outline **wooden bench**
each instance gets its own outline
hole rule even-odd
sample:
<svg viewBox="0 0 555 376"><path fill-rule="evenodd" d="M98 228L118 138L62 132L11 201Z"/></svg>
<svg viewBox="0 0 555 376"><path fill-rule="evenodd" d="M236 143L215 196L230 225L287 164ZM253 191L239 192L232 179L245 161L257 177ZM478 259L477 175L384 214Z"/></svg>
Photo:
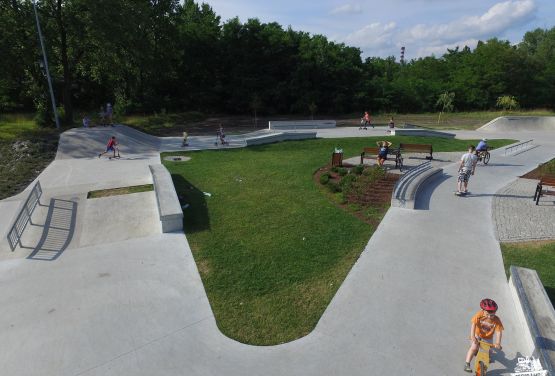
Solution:
<svg viewBox="0 0 555 376"><path fill-rule="evenodd" d="M361 160L360 164L363 164L364 159L377 159L379 152L380 148L376 147L365 147L361 155ZM388 156L395 156L395 168L398 168L401 172L403 165L403 160L400 153L398 148L389 148L388 152Z"/></svg>
<svg viewBox="0 0 555 376"><path fill-rule="evenodd" d="M399 147L400 151L404 153L428 153L431 154L425 158L431 160L433 159L433 149L431 144L415 144L401 143Z"/></svg>
<svg viewBox="0 0 555 376"><path fill-rule="evenodd" d="M543 177L543 179L542 177L537 185L536 190L534 196L534 201L536 201L536 205L538 205L540 197L543 195L555 195L555 178L549 178ZM546 190L548 189L543 190L543 186L552 187L551 191Z"/></svg>

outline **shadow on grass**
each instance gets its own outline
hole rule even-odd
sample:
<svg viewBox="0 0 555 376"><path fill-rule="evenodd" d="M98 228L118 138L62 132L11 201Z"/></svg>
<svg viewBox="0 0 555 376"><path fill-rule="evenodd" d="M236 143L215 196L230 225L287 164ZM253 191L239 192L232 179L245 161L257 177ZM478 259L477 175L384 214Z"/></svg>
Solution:
<svg viewBox="0 0 555 376"><path fill-rule="evenodd" d="M546 286L544 286L544 287L549 298L554 306L555 306L555 288L550 287Z"/></svg>
<svg viewBox="0 0 555 376"><path fill-rule="evenodd" d="M188 204L189 206L183 209L184 213L183 221L185 233L193 233L211 229L210 228L210 220L206 201L204 193L198 189L182 176L178 174L172 174L172 179L179 199L182 207Z"/></svg>

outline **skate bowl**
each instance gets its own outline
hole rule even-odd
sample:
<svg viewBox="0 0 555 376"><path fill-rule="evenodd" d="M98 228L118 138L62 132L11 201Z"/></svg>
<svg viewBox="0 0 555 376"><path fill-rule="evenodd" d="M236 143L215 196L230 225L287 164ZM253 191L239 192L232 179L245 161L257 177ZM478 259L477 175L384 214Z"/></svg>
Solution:
<svg viewBox="0 0 555 376"><path fill-rule="evenodd" d="M504 117L499 117L491 121L478 129L478 131L497 133L495 132L534 132L539 131L543 132L547 131L551 131L555 132L555 116L502 116Z"/></svg>

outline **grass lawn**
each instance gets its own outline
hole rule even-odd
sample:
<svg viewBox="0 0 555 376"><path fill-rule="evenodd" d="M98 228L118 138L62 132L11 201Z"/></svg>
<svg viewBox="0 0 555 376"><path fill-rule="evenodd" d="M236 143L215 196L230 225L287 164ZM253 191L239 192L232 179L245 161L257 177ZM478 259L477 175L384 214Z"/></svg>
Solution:
<svg viewBox="0 0 555 376"><path fill-rule="evenodd" d="M0 199L9 197L20 192L54 159L57 149L59 134L56 129L41 129L37 127L31 115L21 114L17 115L0 115Z"/></svg>
<svg viewBox="0 0 555 376"><path fill-rule="evenodd" d="M90 199L108 197L112 196L129 194L136 193L152 191L155 189L151 183L146 185L133 186L117 188L101 190L92 191L88 192L87 198Z"/></svg>
<svg viewBox="0 0 555 376"><path fill-rule="evenodd" d="M502 243L501 246L506 273L508 274L511 265L533 269L537 271L541 280L552 303L555 305L555 241L541 242L511 243Z"/></svg>
<svg viewBox="0 0 555 376"><path fill-rule="evenodd" d="M329 162L332 152L336 146L343 148L346 157L358 155L364 146L373 145L378 138L349 138L345 139L325 139L287 142L239 149L192 152L186 154L193 159L185 163L164 161L171 173L179 196L191 206L184 210L184 227L219 327L228 336L242 342L261 345L278 344L304 336L313 329L333 296L364 248L375 228L348 213L329 200L313 179L313 173ZM434 151L464 151L470 141L422 137L394 137L393 142L433 143ZM511 143L511 140L498 141L492 140L491 144L498 147Z"/></svg>

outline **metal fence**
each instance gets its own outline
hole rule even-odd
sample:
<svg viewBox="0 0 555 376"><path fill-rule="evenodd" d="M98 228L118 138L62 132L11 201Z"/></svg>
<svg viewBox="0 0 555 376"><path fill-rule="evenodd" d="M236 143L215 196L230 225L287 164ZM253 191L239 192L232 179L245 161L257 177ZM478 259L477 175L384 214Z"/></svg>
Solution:
<svg viewBox="0 0 555 376"><path fill-rule="evenodd" d="M510 146L505 148L505 156L509 154L512 154L529 147L532 145L533 139L513 145Z"/></svg>
<svg viewBox="0 0 555 376"><path fill-rule="evenodd" d="M40 202L40 198L42 195L42 190L39 180L37 182L31 191L24 204L7 236L8 241L12 252L14 251L18 244L21 244L21 237L25 229L27 224L31 221L31 217L33 212L36 207Z"/></svg>

